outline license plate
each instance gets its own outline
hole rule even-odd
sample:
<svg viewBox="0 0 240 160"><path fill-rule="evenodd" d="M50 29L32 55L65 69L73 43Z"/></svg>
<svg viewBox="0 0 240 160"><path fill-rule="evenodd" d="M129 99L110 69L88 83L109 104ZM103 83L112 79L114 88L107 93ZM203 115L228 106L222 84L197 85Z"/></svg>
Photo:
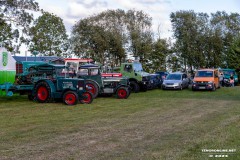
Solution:
<svg viewBox="0 0 240 160"><path fill-rule="evenodd" d="M205 89L205 87L199 87L199 89Z"/></svg>

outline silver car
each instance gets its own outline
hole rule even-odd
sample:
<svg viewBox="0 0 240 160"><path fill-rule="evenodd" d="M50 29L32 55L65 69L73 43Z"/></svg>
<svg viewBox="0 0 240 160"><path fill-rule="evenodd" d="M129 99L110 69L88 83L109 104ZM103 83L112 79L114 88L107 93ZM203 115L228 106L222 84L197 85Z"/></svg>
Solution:
<svg viewBox="0 0 240 160"><path fill-rule="evenodd" d="M185 73L177 72L172 73L168 74L168 75L164 80L162 85L162 89L178 89L182 90L184 88L188 88L189 83L189 79Z"/></svg>

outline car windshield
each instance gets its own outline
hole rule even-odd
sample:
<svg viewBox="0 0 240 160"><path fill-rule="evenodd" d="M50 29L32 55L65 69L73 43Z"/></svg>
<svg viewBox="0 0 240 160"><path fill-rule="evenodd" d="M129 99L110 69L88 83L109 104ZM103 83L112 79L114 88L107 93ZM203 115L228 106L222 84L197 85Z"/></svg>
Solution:
<svg viewBox="0 0 240 160"><path fill-rule="evenodd" d="M233 75L235 75L235 71L223 71L223 74L228 76Z"/></svg>
<svg viewBox="0 0 240 160"><path fill-rule="evenodd" d="M169 74L166 78L166 80L181 80L181 74Z"/></svg>
<svg viewBox="0 0 240 160"><path fill-rule="evenodd" d="M135 62L133 64L134 71L139 72L139 71L143 71L143 69L141 63Z"/></svg>
<svg viewBox="0 0 240 160"><path fill-rule="evenodd" d="M199 71L196 73L196 77L213 77L213 71Z"/></svg>

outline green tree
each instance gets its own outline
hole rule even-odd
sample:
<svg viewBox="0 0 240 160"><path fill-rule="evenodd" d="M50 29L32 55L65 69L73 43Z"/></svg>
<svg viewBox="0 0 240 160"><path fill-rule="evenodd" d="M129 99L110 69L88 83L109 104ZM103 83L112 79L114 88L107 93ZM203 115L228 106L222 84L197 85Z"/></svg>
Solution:
<svg viewBox="0 0 240 160"><path fill-rule="evenodd" d="M65 52L67 48L66 43L67 45L67 36L65 27L63 23L62 19L53 14L47 12L43 12L43 15L41 16L36 20L35 19L34 25L30 30L30 41L31 41L30 45L30 49L31 51L36 50L43 54L43 55L50 56L56 55L58 56L62 56L64 52Z"/></svg>
<svg viewBox="0 0 240 160"><path fill-rule="evenodd" d="M167 57L170 53L171 52L169 48L169 44L167 40L165 39L159 39L155 42L153 42L152 50L151 54L150 54L148 59L150 64L148 65L151 67L149 67L153 72L158 71L165 71L167 70L167 66L166 61Z"/></svg>
<svg viewBox="0 0 240 160"><path fill-rule="evenodd" d="M170 17L171 19L173 29L174 33L174 37L176 38L176 42L175 47L178 54L183 60L183 64L186 71L187 66L189 66L192 68L194 65L194 57L196 56L193 54L197 52L195 52L196 40L196 36L198 36L197 19L197 14L193 11L178 11L175 13L171 13Z"/></svg>
<svg viewBox="0 0 240 160"><path fill-rule="evenodd" d="M148 15L142 11L129 10L126 14L126 24L128 32L128 36L129 46L128 51L129 51L135 56L142 57L140 58L144 60L148 59L148 57L152 49L153 35L152 37L153 34L151 30L152 24L152 18Z"/></svg>
<svg viewBox="0 0 240 160"><path fill-rule="evenodd" d="M205 13L196 13L193 11L179 11L170 15L173 28L174 36L176 40L175 46L177 54L183 59L183 64L186 69L187 65L192 70L193 68L206 67L223 67L228 65L227 57L230 56L228 50L229 47L234 38L240 31L240 18L239 14L235 13L228 14L225 12L220 12L212 13L210 16Z"/></svg>
<svg viewBox="0 0 240 160"><path fill-rule="evenodd" d="M1 36L0 41L2 45L9 49L11 51L15 50L16 48L15 52L17 52L17 49L23 42L26 43L24 36L28 33L28 30L32 21L33 21L33 15L29 12L32 11L38 11L39 9L38 3L33 0L1 0L0 3L0 38Z"/></svg>
<svg viewBox="0 0 240 160"><path fill-rule="evenodd" d="M217 11L219 12L213 13L211 15L210 24L212 29L216 32L218 33L218 41L215 46L218 45L218 49L217 51L222 53L220 67L226 67L230 66L232 62L229 57L232 57L231 52L228 51L231 50L231 46L237 38L240 32L240 15L237 13L233 13L227 14L227 13L223 11L224 12Z"/></svg>
<svg viewBox="0 0 240 160"><path fill-rule="evenodd" d="M231 68L237 69L238 68L239 70L240 66L240 57L239 59L240 55L240 35L239 35L235 37L233 41L228 50L227 62L228 62L226 67Z"/></svg>
<svg viewBox="0 0 240 160"><path fill-rule="evenodd" d="M101 13L81 20L74 25L72 32L71 39L72 45L72 49L77 56L90 56L96 60L104 64L104 63L113 62L109 65L115 66L118 65L125 60L127 52L138 56L147 57L151 50L151 45L152 41L151 34L150 30L145 29L144 22L144 15L142 11L128 11L127 13L123 10L108 10ZM134 22L131 21L133 18Z"/></svg>

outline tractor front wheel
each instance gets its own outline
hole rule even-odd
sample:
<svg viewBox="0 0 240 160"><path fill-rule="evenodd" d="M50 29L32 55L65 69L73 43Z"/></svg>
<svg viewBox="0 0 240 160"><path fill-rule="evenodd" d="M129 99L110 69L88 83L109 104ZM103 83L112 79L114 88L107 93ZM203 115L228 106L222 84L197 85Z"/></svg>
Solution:
<svg viewBox="0 0 240 160"><path fill-rule="evenodd" d="M63 96L63 102L67 105L76 105L78 102L78 96L76 92L72 91L67 91Z"/></svg>
<svg viewBox="0 0 240 160"><path fill-rule="evenodd" d="M119 89L118 87L116 94L117 94L117 98L122 99L127 99L130 94L127 88L125 87L120 87Z"/></svg>
<svg viewBox="0 0 240 160"><path fill-rule="evenodd" d="M140 87L138 83L134 81L130 81L130 85L132 92L138 93L140 91Z"/></svg>
<svg viewBox="0 0 240 160"><path fill-rule="evenodd" d="M93 99L93 94L92 93L87 91L88 92L86 92L82 94L82 98L80 99L80 103L84 104L88 104L92 103Z"/></svg>

